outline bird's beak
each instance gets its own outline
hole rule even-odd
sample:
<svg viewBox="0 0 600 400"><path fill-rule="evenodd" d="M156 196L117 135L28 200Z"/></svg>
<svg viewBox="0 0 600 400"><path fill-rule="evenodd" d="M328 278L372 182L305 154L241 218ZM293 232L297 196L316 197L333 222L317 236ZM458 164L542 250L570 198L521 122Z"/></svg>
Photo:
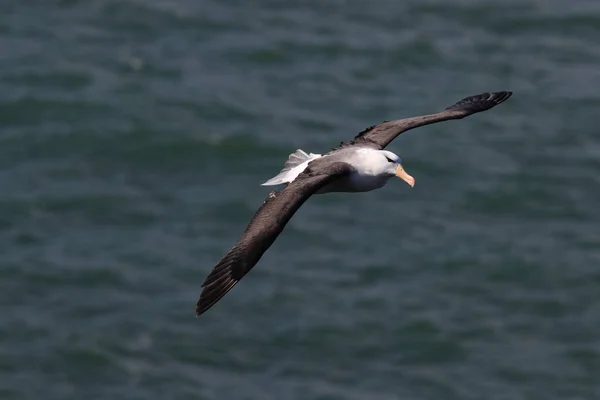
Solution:
<svg viewBox="0 0 600 400"><path fill-rule="evenodd" d="M397 164L396 169L396 176L400 178L410 185L412 187L414 187L415 183L415 179L406 172L403 168L401 164Z"/></svg>

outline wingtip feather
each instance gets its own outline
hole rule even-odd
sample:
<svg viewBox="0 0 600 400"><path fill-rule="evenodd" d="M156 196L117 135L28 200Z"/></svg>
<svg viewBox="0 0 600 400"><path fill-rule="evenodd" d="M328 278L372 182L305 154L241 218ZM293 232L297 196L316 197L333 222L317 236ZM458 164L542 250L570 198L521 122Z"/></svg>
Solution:
<svg viewBox="0 0 600 400"><path fill-rule="evenodd" d="M220 278L218 282L214 281L215 285L211 283L205 285L200 296L196 304L196 316L199 316L204 313L214 305L232 289L237 284L238 280L230 276Z"/></svg>
<svg viewBox="0 0 600 400"><path fill-rule="evenodd" d="M232 289L239 280L239 277L234 274L234 265L237 259L236 256L237 253L234 247L226 256L224 256L221 260L210 272L201 285L202 289L201 293L196 304L196 316L199 316L208 310Z"/></svg>
<svg viewBox="0 0 600 400"><path fill-rule="evenodd" d="M446 110L466 110L474 112L484 111L494 107L504 102L512 96L513 92L511 91L502 91L498 92L490 93L487 92L467 97L446 108Z"/></svg>

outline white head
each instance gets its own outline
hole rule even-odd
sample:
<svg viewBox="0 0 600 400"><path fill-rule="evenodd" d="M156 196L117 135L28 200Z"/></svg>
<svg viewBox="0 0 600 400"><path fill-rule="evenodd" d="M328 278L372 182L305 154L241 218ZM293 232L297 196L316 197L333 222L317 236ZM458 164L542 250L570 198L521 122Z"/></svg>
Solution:
<svg viewBox="0 0 600 400"><path fill-rule="evenodd" d="M381 154L380 163L380 167L385 174L389 174L389 177L396 176L403 180L407 183L413 188L416 180L411 176L403 169L402 162L401 158L397 155L389 151L385 150L381 150L377 153Z"/></svg>

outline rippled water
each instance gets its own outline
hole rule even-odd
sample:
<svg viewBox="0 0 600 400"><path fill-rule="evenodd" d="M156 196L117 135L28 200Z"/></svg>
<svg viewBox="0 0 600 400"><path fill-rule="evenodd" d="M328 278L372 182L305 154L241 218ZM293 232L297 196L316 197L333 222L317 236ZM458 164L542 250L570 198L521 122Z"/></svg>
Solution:
<svg viewBox="0 0 600 400"><path fill-rule="evenodd" d="M114 1L5 2L0 19L0 336L0 398L5 399L544 399L600 399L600 157L597 116L600 105L600 4L596 0L560 1L325 1ZM196 319L193 311L203 278L234 242L270 189L258 185L277 173L289 153L297 148L321 153L378 121L435 112L470 94L502 90L514 90L512 99L492 110L463 120L428 126L405 134L388 148L402 156L406 170L418 180L414 189L396 182L372 193L319 195L306 203L256 268L211 311Z"/></svg>

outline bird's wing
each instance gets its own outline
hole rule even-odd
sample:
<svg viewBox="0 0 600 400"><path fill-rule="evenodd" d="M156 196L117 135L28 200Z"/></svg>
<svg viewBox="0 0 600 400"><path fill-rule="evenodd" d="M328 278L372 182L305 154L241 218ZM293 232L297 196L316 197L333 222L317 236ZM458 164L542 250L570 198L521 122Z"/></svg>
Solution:
<svg viewBox="0 0 600 400"><path fill-rule="evenodd" d="M203 289L196 306L196 314L199 315L205 312L224 296L247 273L251 270L265 252L274 242L294 214L309 197L322 187L336 179L350 172L352 168L349 164L342 162L329 162L324 159L317 159L310 163L306 170L283 189L279 191L271 192L251 220L242 236L229 252L220 260L207 277L202 285Z"/></svg>
<svg viewBox="0 0 600 400"><path fill-rule="evenodd" d="M351 142L343 143L333 150L351 146L366 146L378 149L383 149L400 134L411 129L422 126L453 119L461 119L470 115L490 109L507 100L513 93L509 91L503 91L494 93L484 93L464 98L451 106L440 112L432 114L390 121L386 121L368 128L358 134Z"/></svg>

